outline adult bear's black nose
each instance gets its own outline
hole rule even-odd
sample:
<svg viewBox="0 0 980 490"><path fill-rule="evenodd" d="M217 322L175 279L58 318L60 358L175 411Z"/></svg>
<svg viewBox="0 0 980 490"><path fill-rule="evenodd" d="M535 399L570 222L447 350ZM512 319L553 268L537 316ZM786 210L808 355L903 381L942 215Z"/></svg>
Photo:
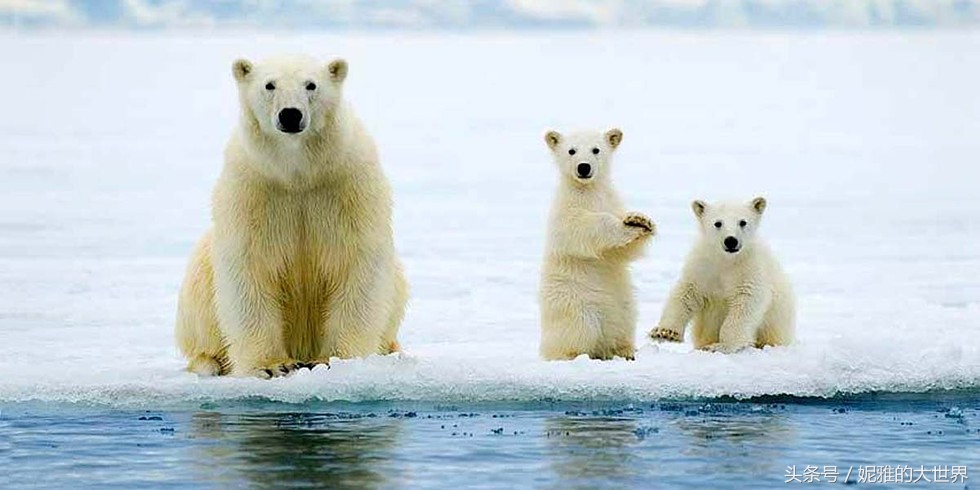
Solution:
<svg viewBox="0 0 980 490"><path fill-rule="evenodd" d="M279 129L284 132L289 133L296 133L300 132L304 129L302 125L303 115L299 109L293 108L283 108L278 115Z"/></svg>
<svg viewBox="0 0 980 490"><path fill-rule="evenodd" d="M724 238L724 244L726 251L733 252L738 251L739 247L739 243L738 239L732 236Z"/></svg>
<svg viewBox="0 0 980 490"><path fill-rule="evenodd" d="M577 174L579 178L586 179L592 177L592 166L588 163L581 163L577 165Z"/></svg>

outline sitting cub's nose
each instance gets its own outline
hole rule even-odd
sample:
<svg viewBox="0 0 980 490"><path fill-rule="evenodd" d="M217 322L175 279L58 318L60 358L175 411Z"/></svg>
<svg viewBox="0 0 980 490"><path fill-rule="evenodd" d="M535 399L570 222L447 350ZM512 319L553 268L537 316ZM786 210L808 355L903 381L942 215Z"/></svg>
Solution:
<svg viewBox="0 0 980 490"><path fill-rule="evenodd" d="M739 243L738 239L732 236L730 236L725 238L724 243L725 249L731 251L735 251L739 248Z"/></svg>
<svg viewBox="0 0 980 490"><path fill-rule="evenodd" d="M580 163L577 167L577 174L579 178L587 179L591 177L592 172L592 168L590 164L586 163Z"/></svg>
<svg viewBox="0 0 980 490"><path fill-rule="evenodd" d="M303 130L302 124L303 114L299 109L293 108L285 108L280 111L278 115L279 129L284 132L289 133L297 133Z"/></svg>

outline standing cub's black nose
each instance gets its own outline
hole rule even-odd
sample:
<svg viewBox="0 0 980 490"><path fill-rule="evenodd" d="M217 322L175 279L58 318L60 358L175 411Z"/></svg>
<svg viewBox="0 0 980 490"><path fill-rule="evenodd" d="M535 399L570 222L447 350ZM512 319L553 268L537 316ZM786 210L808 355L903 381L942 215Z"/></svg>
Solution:
<svg viewBox="0 0 980 490"><path fill-rule="evenodd" d="M284 132L289 133L297 133L303 131L302 123L303 115L300 110L293 108L285 108L280 111L278 115L279 129Z"/></svg>
<svg viewBox="0 0 980 490"><path fill-rule="evenodd" d="M726 250L732 252L739 250L739 243L738 239L732 236L730 236L725 238L724 242L723 242Z"/></svg>
<svg viewBox="0 0 980 490"><path fill-rule="evenodd" d="M592 173L592 168L590 164L586 163L580 163L577 167L577 174L579 178L590 178Z"/></svg>

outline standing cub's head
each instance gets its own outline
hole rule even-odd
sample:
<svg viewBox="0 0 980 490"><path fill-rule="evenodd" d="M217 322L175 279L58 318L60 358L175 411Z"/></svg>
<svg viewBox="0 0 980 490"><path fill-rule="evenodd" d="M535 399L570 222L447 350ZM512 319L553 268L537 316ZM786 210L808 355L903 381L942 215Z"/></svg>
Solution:
<svg viewBox="0 0 980 490"><path fill-rule="evenodd" d="M548 131L545 135L545 140L553 155L554 159L563 175L580 184L587 185L595 181L603 179L608 172L612 154L622 141L623 133L618 129L610 129L604 133L598 132L579 132L570 134L566 136L554 131Z"/></svg>
<svg viewBox="0 0 980 490"><path fill-rule="evenodd" d="M767 201L762 197L758 197L747 203L733 202L716 203L709 205L703 201L697 200L692 203L692 209L699 221L702 239L707 241L710 249L730 254L734 256L751 245L763 213L767 205Z"/></svg>
<svg viewBox="0 0 980 490"><path fill-rule="evenodd" d="M332 111L340 103L342 85L347 73L347 62L339 58L325 65L311 58L301 57L282 57L254 63L244 59L235 60L232 71L238 86L243 114L258 125L259 130L265 134L293 138L317 132L324 123L324 115Z"/></svg>

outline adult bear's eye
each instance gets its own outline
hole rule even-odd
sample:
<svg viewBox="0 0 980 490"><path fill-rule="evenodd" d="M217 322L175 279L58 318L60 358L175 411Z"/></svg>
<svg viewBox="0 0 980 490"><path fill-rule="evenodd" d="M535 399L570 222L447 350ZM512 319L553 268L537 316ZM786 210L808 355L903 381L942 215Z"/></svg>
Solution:
<svg viewBox="0 0 980 490"><path fill-rule="evenodd" d="M317 86L314 82L308 82L306 86L306 88L308 91L312 91L316 90Z"/></svg>
<svg viewBox="0 0 980 490"><path fill-rule="evenodd" d="M743 220L742 219L739 223L739 226L743 228L747 226L747 221Z"/></svg>
<svg viewBox="0 0 980 490"><path fill-rule="evenodd" d="M599 148L596 147L592 149L592 153L598 155L600 151Z"/></svg>
<svg viewBox="0 0 980 490"><path fill-rule="evenodd" d="M272 82L268 82L265 86L266 90L267 90L271 91L275 89L275 84Z"/></svg>
<svg viewBox="0 0 980 490"><path fill-rule="evenodd" d="M719 229L721 228L723 224L722 221L716 221L714 224L715 228Z"/></svg>
<svg viewBox="0 0 980 490"><path fill-rule="evenodd" d="M575 155L576 153L576 149L572 148L568 150L568 154L571 155Z"/></svg>

